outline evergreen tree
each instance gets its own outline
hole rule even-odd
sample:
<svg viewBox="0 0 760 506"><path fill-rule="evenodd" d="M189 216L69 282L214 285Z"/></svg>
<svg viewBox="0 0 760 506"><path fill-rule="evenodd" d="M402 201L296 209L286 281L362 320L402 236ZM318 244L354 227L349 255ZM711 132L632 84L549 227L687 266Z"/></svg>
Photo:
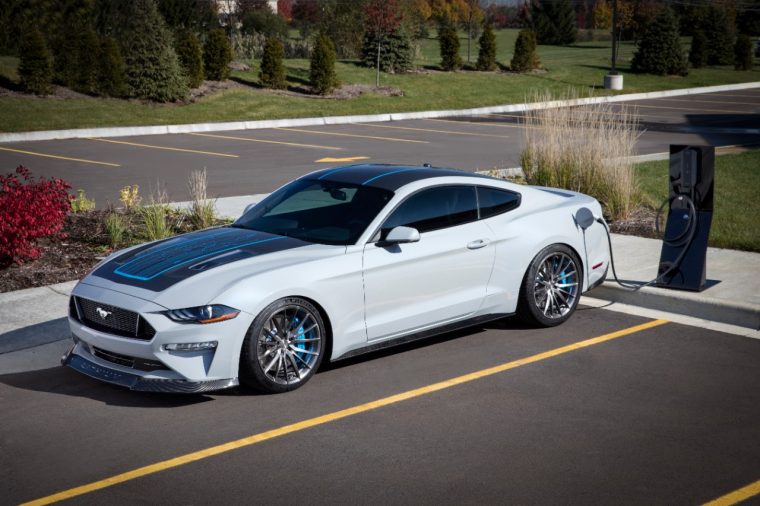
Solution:
<svg viewBox="0 0 760 506"><path fill-rule="evenodd" d="M446 19L441 24L439 31L439 38L441 61L441 66L444 71L450 71L458 69L462 66L462 60L459 54L460 43L457 32L453 24L450 20Z"/></svg>
<svg viewBox="0 0 760 506"><path fill-rule="evenodd" d="M331 91L339 84L335 72L335 64L336 58L335 47L332 41L326 33L321 33L317 38L312 54L310 62L310 84L315 92L323 95L327 94Z"/></svg>
<svg viewBox="0 0 760 506"><path fill-rule="evenodd" d="M215 81L222 81L228 78L230 73L229 64L232 60L232 52L229 40L223 29L219 28L209 32L204 48L203 55L203 60L206 78Z"/></svg>
<svg viewBox="0 0 760 506"><path fill-rule="evenodd" d="M44 95L52 92L52 79L53 75L51 58L42 35L36 27L23 32L20 47L20 60L18 68L19 81L21 86L25 91L39 95Z"/></svg>
<svg viewBox="0 0 760 506"><path fill-rule="evenodd" d="M710 5L704 20L703 30L706 38L709 42L707 46L707 65L727 65L733 63L733 43L734 31L726 14L725 10L715 5Z"/></svg>
<svg viewBox="0 0 760 506"><path fill-rule="evenodd" d="M98 89L98 82L99 64L101 56L100 51L100 39L91 26L86 26L76 39L76 51L74 57L73 67L71 73L71 82L67 84L74 90L89 94L96 94Z"/></svg>
<svg viewBox="0 0 760 506"><path fill-rule="evenodd" d="M738 36L734 49L734 64L736 70L743 70L745 71L752 70L753 65L752 44L751 40L748 35L743 34Z"/></svg>
<svg viewBox="0 0 760 506"><path fill-rule="evenodd" d="M186 97L188 89L172 44L172 38L156 6L155 0L135 0L129 3L129 15L126 21L122 44L125 67L125 83L128 94L133 97L162 101L175 101Z"/></svg>
<svg viewBox="0 0 760 506"><path fill-rule="evenodd" d="M99 95L117 97L121 96L125 93L124 74L125 70L124 66L124 62L117 44L113 38L105 37L101 39L100 50L100 56L98 68L98 82L97 91Z"/></svg>
<svg viewBox="0 0 760 506"><path fill-rule="evenodd" d="M177 35L176 40L176 52L190 88L196 88L202 84L204 78L203 55L199 41L196 35L192 32L188 30L184 30Z"/></svg>
<svg viewBox="0 0 760 506"><path fill-rule="evenodd" d="M407 72L413 68L413 64L414 50L411 38L405 30L401 29L391 33L383 35L380 53L380 69L385 72L392 73L396 73ZM378 44L376 39L377 35L367 30L364 37L364 42L362 50L362 62L365 66L374 68L377 63L377 56Z"/></svg>
<svg viewBox="0 0 760 506"><path fill-rule="evenodd" d="M706 56L707 42L704 33L700 30L694 32L692 39L689 55L689 61L693 68L700 68L705 66L706 62Z"/></svg>
<svg viewBox="0 0 760 506"><path fill-rule="evenodd" d="M536 37L534 32L528 29L524 29L519 32L515 45L513 57L510 64L511 70L521 72L534 69L540 66L536 51Z"/></svg>
<svg viewBox="0 0 760 506"><path fill-rule="evenodd" d="M688 71L685 56L679 40L678 23L672 11L665 7L651 24L644 31L642 39L637 43L637 50L633 58L631 67L634 71L660 75L686 75Z"/></svg>
<svg viewBox="0 0 760 506"><path fill-rule="evenodd" d="M533 2L531 11L532 27L537 39L537 43L553 45L560 45L571 44L575 42L577 38L576 18L574 10L570 0L549 0L542 3L537 1Z"/></svg>
<svg viewBox="0 0 760 506"><path fill-rule="evenodd" d="M277 37L269 37L265 42L259 77L262 85L268 88L279 89L283 89L287 87L285 69L283 64L284 54L284 50L283 45Z"/></svg>
<svg viewBox="0 0 760 506"><path fill-rule="evenodd" d="M476 64L476 69L483 71L490 71L495 69L496 65L496 41L492 25L487 23L479 40L479 52Z"/></svg>

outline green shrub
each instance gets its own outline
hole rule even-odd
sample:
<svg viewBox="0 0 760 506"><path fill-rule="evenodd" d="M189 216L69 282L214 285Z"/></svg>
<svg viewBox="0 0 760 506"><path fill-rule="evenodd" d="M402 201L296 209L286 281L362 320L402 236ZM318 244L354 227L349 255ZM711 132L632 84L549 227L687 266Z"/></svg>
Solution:
<svg viewBox="0 0 760 506"><path fill-rule="evenodd" d="M706 38L709 42L707 46L707 65L730 65L733 61L733 38L734 30L724 8L714 5L710 5L703 21L704 24L703 29Z"/></svg>
<svg viewBox="0 0 760 506"><path fill-rule="evenodd" d="M81 189L77 190L77 196L71 200L71 206L72 212L77 213L83 212L91 210L95 208L95 201L86 197L85 190Z"/></svg>
<svg viewBox="0 0 760 506"><path fill-rule="evenodd" d="M127 230L127 227L122 216L114 212L110 212L105 218L104 223L104 227L108 236L109 244L113 248L118 248L122 243Z"/></svg>
<svg viewBox="0 0 760 506"><path fill-rule="evenodd" d="M203 60L206 78L209 80L218 81L226 80L229 76L230 70L229 65L232 60L232 51L229 39L223 29L215 29L210 32L204 45L203 56Z"/></svg>
<svg viewBox="0 0 760 506"><path fill-rule="evenodd" d="M492 26L489 22L485 27L479 39L479 52L476 64L476 69L483 71L490 71L495 69L496 65L496 41Z"/></svg>
<svg viewBox="0 0 760 506"><path fill-rule="evenodd" d="M398 73L407 72L413 68L414 48L411 38L405 30L397 30L397 31L383 35L381 42L380 53L380 69L385 72L392 73ZM369 30L365 32L361 58L364 66L374 68L377 66L377 57L378 43L376 34Z"/></svg>
<svg viewBox="0 0 760 506"><path fill-rule="evenodd" d="M689 55L689 61L693 68L700 68L705 66L706 62L706 51L707 41L704 34L701 30L697 30L693 35Z"/></svg>
<svg viewBox="0 0 760 506"><path fill-rule="evenodd" d="M242 24L242 31L246 34L261 34L268 38L273 37L284 39L288 37L288 27L284 18L267 7L253 10L245 15Z"/></svg>
<svg viewBox="0 0 760 506"><path fill-rule="evenodd" d="M117 97L122 96L125 92L124 71L125 73L124 62L120 51L115 39L108 37L102 37L100 45L100 56L98 64L98 74L97 91L99 95Z"/></svg>
<svg viewBox="0 0 760 506"><path fill-rule="evenodd" d="M515 48L513 57L510 64L511 70L518 72L522 72L538 68L540 65L536 51L536 37L534 31L527 29L523 29L519 33L515 43Z"/></svg>
<svg viewBox="0 0 760 506"><path fill-rule="evenodd" d="M266 40L263 53L259 77L261 83L264 87L276 89L283 89L287 87L285 68L283 63L284 55L284 49L280 40L274 37L271 37Z"/></svg>
<svg viewBox="0 0 760 506"><path fill-rule="evenodd" d="M77 91L88 94L97 94L100 62L101 54L100 41L98 36L92 27L88 25L79 33L75 40L75 52L72 70L70 74L70 81L67 85Z"/></svg>
<svg viewBox="0 0 760 506"><path fill-rule="evenodd" d="M310 84L315 92L323 95L328 93L339 85L335 71L335 61L336 59L335 48L331 40L325 33L321 33L318 37L310 61Z"/></svg>
<svg viewBox="0 0 760 506"><path fill-rule="evenodd" d="M686 75L688 71L686 60L679 38L678 23L671 9L664 8L653 22L647 25L642 38L637 45L637 49L632 61L631 67L634 71L660 75Z"/></svg>
<svg viewBox="0 0 760 506"><path fill-rule="evenodd" d="M203 59L203 53L198 38L193 32L187 31L181 31L176 38L176 50L178 57L189 87L196 88L202 84L204 78Z"/></svg>
<svg viewBox="0 0 760 506"><path fill-rule="evenodd" d="M157 9L155 0L135 0L129 3L129 14L125 26L122 46L125 65L125 81L128 94L133 97L148 99L164 102L180 100L186 97L188 90L177 56L173 48L171 35Z"/></svg>
<svg viewBox="0 0 760 506"><path fill-rule="evenodd" d="M752 44L751 40L748 35L741 34L737 39L734 50L734 64L736 70L743 70L745 71L752 70L753 65Z"/></svg>
<svg viewBox="0 0 760 506"><path fill-rule="evenodd" d="M460 44L457 32L452 22L446 19L441 25L439 32L439 40L441 60L441 66L444 71L450 71L458 69L462 67L462 61L459 54Z"/></svg>
<svg viewBox="0 0 760 506"><path fill-rule="evenodd" d="M39 95L44 95L52 92L52 82L53 76L52 61L44 40L38 29L34 28L24 32L20 48L20 60L18 68L19 81L21 86L25 91Z"/></svg>

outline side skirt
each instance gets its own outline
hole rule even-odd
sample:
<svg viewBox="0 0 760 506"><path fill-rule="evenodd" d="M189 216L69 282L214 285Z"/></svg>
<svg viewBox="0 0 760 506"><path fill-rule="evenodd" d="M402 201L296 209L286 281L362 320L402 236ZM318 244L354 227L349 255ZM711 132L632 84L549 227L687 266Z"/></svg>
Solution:
<svg viewBox="0 0 760 506"><path fill-rule="evenodd" d="M478 325L514 315L514 313L499 313L479 316L467 319L415 333L371 344L348 352L338 357L331 360L331 362L336 362L342 360L411 342Z"/></svg>

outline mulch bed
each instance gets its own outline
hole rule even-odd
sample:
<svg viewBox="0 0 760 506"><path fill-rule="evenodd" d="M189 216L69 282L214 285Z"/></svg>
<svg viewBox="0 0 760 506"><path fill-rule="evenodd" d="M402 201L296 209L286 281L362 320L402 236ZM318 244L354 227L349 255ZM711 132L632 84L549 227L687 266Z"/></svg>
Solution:
<svg viewBox="0 0 760 506"><path fill-rule="evenodd" d="M87 271L110 252L107 236L102 225L104 216L109 211L90 211L85 213L71 214L67 217L63 230L67 237L60 239L44 239L38 242L43 255L38 259L0 269L0 292L4 292L59 283L82 278ZM655 212L647 208L639 208L628 220L611 224L612 233L657 238L653 225Z"/></svg>

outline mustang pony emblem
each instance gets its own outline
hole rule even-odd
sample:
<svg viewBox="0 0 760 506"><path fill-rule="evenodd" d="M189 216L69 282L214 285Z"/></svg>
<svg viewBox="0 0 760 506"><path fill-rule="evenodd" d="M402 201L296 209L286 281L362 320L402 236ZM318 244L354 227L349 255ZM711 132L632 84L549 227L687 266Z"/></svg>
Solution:
<svg viewBox="0 0 760 506"><path fill-rule="evenodd" d="M97 306L96 311L98 315L101 319L105 319L110 315L113 313L105 310Z"/></svg>

